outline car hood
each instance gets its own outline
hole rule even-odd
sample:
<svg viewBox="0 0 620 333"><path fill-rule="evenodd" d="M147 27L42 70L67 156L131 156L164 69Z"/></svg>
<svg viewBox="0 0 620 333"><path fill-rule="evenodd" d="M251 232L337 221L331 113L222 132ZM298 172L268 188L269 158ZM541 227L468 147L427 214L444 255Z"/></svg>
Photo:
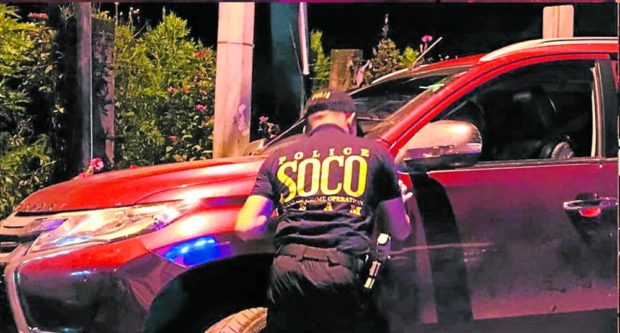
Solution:
<svg viewBox="0 0 620 333"><path fill-rule="evenodd" d="M231 182L255 176L264 158L260 157L245 157L243 158L228 158L169 164L107 172L83 178L78 178L51 186L38 191L29 196L18 206L17 213L44 213L107 208L134 205L143 199L171 189L188 187L201 184L227 181L226 186L231 186Z"/></svg>

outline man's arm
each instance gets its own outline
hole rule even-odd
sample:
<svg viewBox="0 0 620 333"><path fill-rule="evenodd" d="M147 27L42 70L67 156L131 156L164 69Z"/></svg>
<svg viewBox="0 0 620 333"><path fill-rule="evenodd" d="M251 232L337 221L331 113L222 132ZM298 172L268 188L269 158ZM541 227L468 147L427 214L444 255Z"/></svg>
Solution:
<svg viewBox="0 0 620 333"><path fill-rule="evenodd" d="M407 191L406 186L399 180L393 159L387 151L383 151L380 155L380 160L382 165L378 168L379 175L377 177L378 181L378 186L382 189L377 209L381 223L386 231L398 240L403 240L408 237L411 232L411 224L403 203L414 195Z"/></svg>
<svg viewBox="0 0 620 333"><path fill-rule="evenodd" d="M235 227L235 231L239 238L246 240L259 238L263 236L274 207L273 201L265 196L257 195L250 195L241 210L238 216Z"/></svg>
<svg viewBox="0 0 620 333"><path fill-rule="evenodd" d="M403 240L408 237L411 232L411 227L409 218L404 207L403 198L399 197L382 201L379 203L378 210L379 215L387 232L391 235L399 240Z"/></svg>

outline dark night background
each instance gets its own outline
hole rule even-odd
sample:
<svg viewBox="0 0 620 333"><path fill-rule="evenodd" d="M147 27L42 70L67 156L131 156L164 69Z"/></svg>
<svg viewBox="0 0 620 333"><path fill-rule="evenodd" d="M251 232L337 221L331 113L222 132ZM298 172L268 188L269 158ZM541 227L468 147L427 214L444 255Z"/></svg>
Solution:
<svg viewBox="0 0 620 333"><path fill-rule="evenodd" d="M385 14L389 14L390 30L389 35L401 48L407 45L417 46L422 35L429 34L437 37L443 36L444 40L437 52L444 54L463 55L488 51L513 42L540 37L542 32L542 18L543 4L409 4L371 3L341 4L308 4L309 28L324 31L324 49L341 48L360 48L368 55L379 40ZM139 8L142 20L154 24L160 19L163 7L188 20L194 37L201 40L207 45L215 45L217 36L217 3L133 4L124 3L119 6L120 10L126 12L129 7ZM575 36L601 35L606 36L616 36L616 15L615 4L575 4ZM261 22L261 16L269 15L269 11L264 9L271 4L259 3L256 11L257 15L256 22ZM114 13L114 4L104 4L101 8ZM258 26L256 34L260 34Z"/></svg>
<svg viewBox="0 0 620 333"><path fill-rule="evenodd" d="M439 55L459 56L490 51L511 43L542 37L542 14L545 4L537 3L505 4L490 3L466 4L352 3L324 4L309 3L308 8L309 30L323 30L323 46L326 51L337 48L353 48L362 49L365 57L370 57L373 48L380 39L385 14L389 14L389 35L401 50L408 46L417 47L422 36L427 34L445 38L433 53ZM256 7L255 26L255 44L252 125L256 126L258 116L266 114L285 128L298 117L298 96L283 96L282 86L288 84L283 75L294 75L297 69L295 65L275 63L275 52L287 52L292 55L291 50L271 51L272 35L270 24L274 10L269 6L292 6L285 4L258 3ZM122 3L117 7L126 17L129 7L140 8L140 23L156 24L162 16L162 8L173 12L188 21L193 37L200 40L207 46L216 47L218 3ZM575 36L617 36L616 3L592 4L573 4L575 11ZM43 11L45 4L37 5L21 5L24 14L30 11ZM114 3L104 3L100 8L114 14L115 8ZM288 54L279 54L279 58L287 58Z"/></svg>

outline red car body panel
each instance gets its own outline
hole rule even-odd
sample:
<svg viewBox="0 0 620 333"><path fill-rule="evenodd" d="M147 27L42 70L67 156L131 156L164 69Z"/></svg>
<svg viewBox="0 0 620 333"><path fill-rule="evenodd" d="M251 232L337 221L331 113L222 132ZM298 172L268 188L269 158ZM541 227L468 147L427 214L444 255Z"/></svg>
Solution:
<svg viewBox="0 0 620 333"><path fill-rule="evenodd" d="M28 213L36 213L98 209L133 205L140 202L154 202L149 196L158 196L163 191L169 191L176 188L185 188L196 185L254 176L263 158L252 157L250 158L236 158L209 160L144 167L112 172L96 175L86 178L79 178L51 186L34 193L23 201L17 211ZM177 199L173 196L164 198L160 201L169 201Z"/></svg>

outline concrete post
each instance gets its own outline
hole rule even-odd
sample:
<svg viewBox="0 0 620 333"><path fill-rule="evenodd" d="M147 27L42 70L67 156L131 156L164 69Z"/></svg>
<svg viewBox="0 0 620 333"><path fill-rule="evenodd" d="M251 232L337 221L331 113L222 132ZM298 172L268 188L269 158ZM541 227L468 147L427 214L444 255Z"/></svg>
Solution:
<svg viewBox="0 0 620 333"><path fill-rule="evenodd" d="M552 38L573 37L574 33L574 7L571 5L564 5L560 6L555 6L545 7L543 10L543 38Z"/></svg>
<svg viewBox="0 0 620 333"><path fill-rule="evenodd" d="M115 125L114 87L115 83L115 76L113 67L114 59L114 22L110 20L105 20L93 19L92 24L93 38L93 93L93 134L94 138L93 145L93 156L102 158L113 167L114 164L114 147Z"/></svg>
<svg viewBox="0 0 620 333"><path fill-rule="evenodd" d="M81 117L81 156L82 166L87 166L93 156L93 145L92 124L93 120L92 99L92 41L91 8L91 3L86 2L76 4L77 36L77 41L78 45L77 52L78 68L77 73L78 105L79 113Z"/></svg>
<svg viewBox="0 0 620 333"><path fill-rule="evenodd" d="M249 143L250 125L250 115L252 79L252 72L255 4L250 2L244 3L227 3L221 2L219 6L217 56L216 73L215 103L214 158L240 156L245 146Z"/></svg>

